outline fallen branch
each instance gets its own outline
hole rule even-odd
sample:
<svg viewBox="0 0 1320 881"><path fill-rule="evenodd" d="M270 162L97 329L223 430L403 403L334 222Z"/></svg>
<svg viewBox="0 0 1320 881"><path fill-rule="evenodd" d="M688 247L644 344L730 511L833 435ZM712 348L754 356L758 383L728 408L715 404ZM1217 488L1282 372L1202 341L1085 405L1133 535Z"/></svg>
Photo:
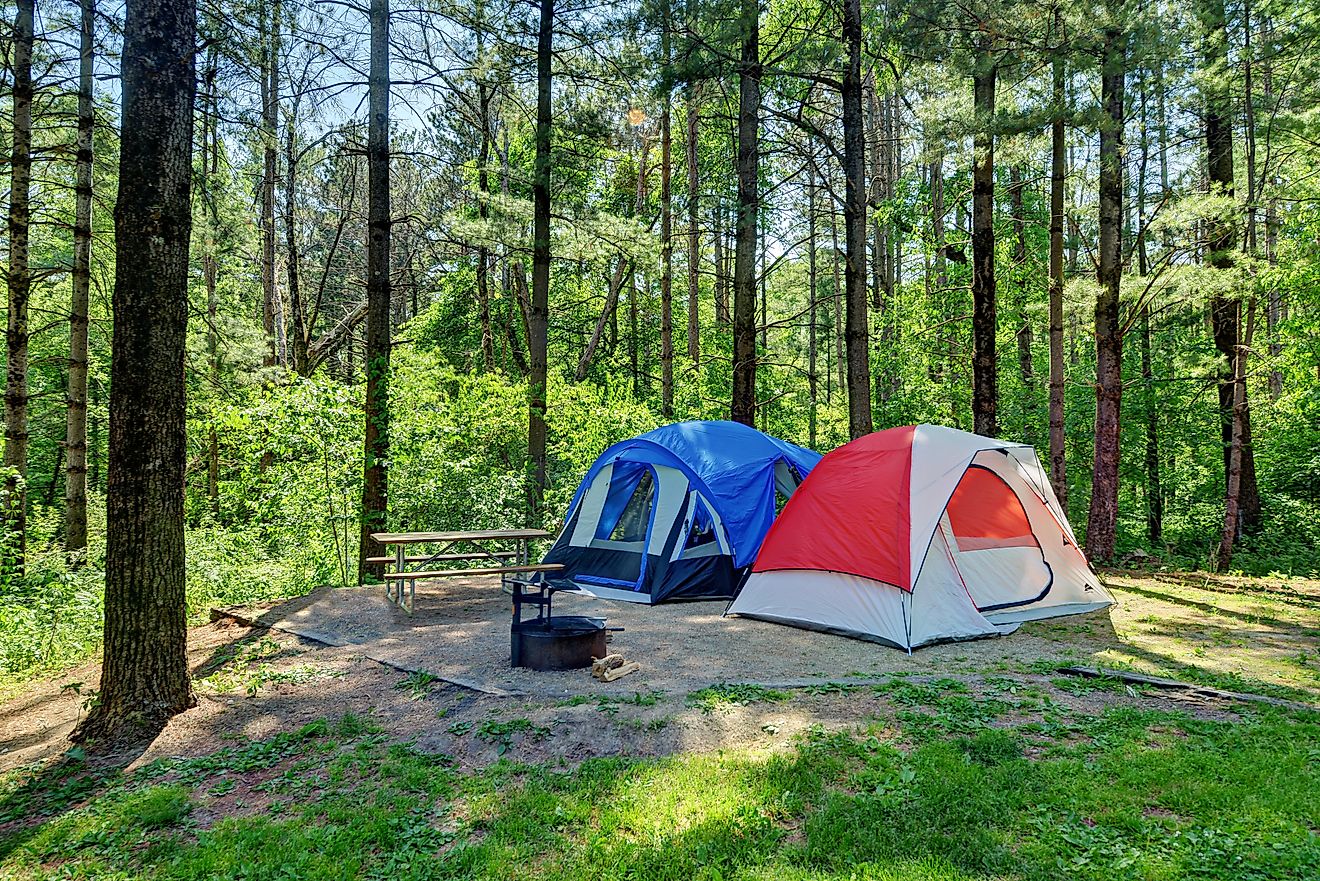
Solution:
<svg viewBox="0 0 1320 881"><path fill-rule="evenodd" d="M1320 709L1317 705L1256 694L1237 692L1189 683L1183 681L1103 668L1066 666L1056 669L1060 673L1087 678L1110 678L1134 684L1145 685L1168 690L1176 690L1191 694L1227 700L1261 703L1293 709L1316 711Z"/></svg>

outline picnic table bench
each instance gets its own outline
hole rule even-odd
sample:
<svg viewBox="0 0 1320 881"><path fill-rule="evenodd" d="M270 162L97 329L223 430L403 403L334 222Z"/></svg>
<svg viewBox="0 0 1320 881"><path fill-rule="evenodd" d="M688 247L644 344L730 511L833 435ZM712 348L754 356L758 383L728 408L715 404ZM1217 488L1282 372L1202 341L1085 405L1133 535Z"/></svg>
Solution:
<svg viewBox="0 0 1320 881"><path fill-rule="evenodd" d="M393 549L392 555L367 558L369 563L383 563L394 568L384 574L387 597L411 614L413 610L416 580L461 576L501 575L502 585L510 585L516 577L562 570L562 564L531 563L530 543L535 540L550 538L552 534L542 529L498 529L493 530L390 533L374 533L372 537L378 542ZM467 568L442 565L449 563L467 563L487 560L491 565ZM434 552L407 554L408 547L434 546Z"/></svg>

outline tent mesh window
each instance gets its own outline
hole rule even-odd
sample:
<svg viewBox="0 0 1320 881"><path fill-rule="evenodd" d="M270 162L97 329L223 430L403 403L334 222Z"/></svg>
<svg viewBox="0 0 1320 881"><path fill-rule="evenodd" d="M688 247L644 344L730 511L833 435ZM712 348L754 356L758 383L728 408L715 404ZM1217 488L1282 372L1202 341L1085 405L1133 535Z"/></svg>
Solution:
<svg viewBox="0 0 1320 881"><path fill-rule="evenodd" d="M627 504L623 510L617 523L610 533L610 541L636 542L645 540L655 488L651 472L647 470L642 475Z"/></svg>
<svg viewBox="0 0 1320 881"><path fill-rule="evenodd" d="M691 525L683 548L688 549L698 548L711 543L715 541L714 524L704 502L699 500L696 505Z"/></svg>

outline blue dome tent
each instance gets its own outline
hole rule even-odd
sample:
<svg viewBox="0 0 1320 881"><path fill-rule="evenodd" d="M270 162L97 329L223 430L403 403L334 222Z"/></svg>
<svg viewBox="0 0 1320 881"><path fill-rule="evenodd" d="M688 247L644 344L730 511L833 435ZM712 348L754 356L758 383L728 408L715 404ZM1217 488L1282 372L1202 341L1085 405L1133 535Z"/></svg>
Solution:
<svg viewBox="0 0 1320 881"><path fill-rule="evenodd" d="M544 562L564 564L564 571L550 579L554 587L577 590L604 598L651 604L672 600L732 598L745 577L777 512L822 456L739 423L724 421L691 421L664 426L609 447L592 465L574 495L564 527Z"/></svg>

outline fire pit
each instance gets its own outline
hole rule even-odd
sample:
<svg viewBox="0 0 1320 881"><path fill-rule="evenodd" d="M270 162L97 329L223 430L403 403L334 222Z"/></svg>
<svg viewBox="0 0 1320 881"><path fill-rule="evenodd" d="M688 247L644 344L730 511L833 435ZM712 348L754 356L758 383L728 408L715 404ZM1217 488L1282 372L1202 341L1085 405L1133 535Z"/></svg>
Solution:
<svg viewBox="0 0 1320 881"><path fill-rule="evenodd" d="M540 671L588 668L595 659L607 655L605 622L601 619L583 616L547 616L514 623L511 635L511 665Z"/></svg>
<svg viewBox="0 0 1320 881"><path fill-rule="evenodd" d="M511 666L543 671L576 669L589 667L593 660L607 655L605 619L586 616L556 616L551 613L551 601L554 589L543 583L518 581L513 584L513 619L511 627ZM526 620L521 619L521 607L525 604L538 606L537 617ZM524 587L532 588L533 593L524 593Z"/></svg>

